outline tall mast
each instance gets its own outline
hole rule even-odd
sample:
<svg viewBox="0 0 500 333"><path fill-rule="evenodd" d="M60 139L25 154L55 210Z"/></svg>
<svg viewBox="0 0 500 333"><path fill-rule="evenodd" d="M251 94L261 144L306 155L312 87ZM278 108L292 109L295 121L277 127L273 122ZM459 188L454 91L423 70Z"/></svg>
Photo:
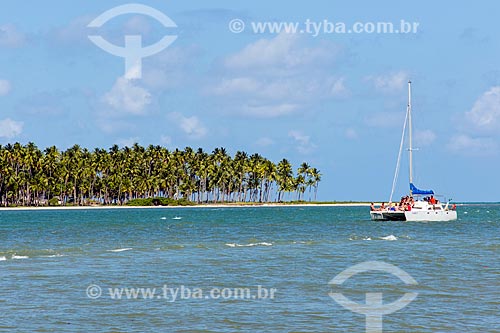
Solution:
<svg viewBox="0 0 500 333"><path fill-rule="evenodd" d="M408 81L408 102L407 111L408 115L409 137L409 149L408 147L409 153L409 182L413 184L413 170L412 141L412 127L411 106L411 81ZM411 191L410 194L412 194Z"/></svg>

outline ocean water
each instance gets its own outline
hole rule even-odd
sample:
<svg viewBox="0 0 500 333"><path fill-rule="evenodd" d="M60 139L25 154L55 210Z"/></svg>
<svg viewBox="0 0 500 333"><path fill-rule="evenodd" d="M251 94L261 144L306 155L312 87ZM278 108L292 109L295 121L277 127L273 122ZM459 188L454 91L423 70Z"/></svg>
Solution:
<svg viewBox="0 0 500 333"><path fill-rule="evenodd" d="M407 292L418 293L418 297L401 310L382 316L383 332L500 332L500 205L459 206L459 220L451 222L418 223L400 222L371 222L366 207L272 207L250 208L184 208L14 211L0 211L0 332L365 332L366 317L343 307L329 296L330 292L341 293L356 303L364 303L368 293L381 292L384 303L397 302ZM376 261L394 265L410 275L418 284L409 286L389 272L377 271L360 272L339 285L328 284L334 277L350 267L368 261ZM251 292L243 297L232 297L238 288ZM132 287L147 293L130 294Z"/></svg>

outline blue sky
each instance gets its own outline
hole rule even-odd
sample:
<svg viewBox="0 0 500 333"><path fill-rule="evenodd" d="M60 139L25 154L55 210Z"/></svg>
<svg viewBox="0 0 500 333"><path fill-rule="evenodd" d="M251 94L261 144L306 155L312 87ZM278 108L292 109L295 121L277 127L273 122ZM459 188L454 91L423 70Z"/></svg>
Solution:
<svg viewBox="0 0 500 333"><path fill-rule="evenodd" d="M324 174L318 193L319 200L385 200L389 196L406 106L406 81L412 79L415 141L419 150L415 154L415 183L422 188L430 188L458 201L498 201L500 146L500 50L497 19L500 4L495 1L459 5L451 1L377 1L247 2L225 1L141 1L169 16L178 27L167 29L151 17L131 14L114 18L98 29L86 27L92 20L107 10L127 3L122 1L16 1L4 0L0 12L0 143L33 141L41 148L54 145L64 149L76 143L89 148L134 144L160 144L170 148L201 147L209 151L222 146L233 154L238 150L257 152L276 162L286 156L296 165L306 160ZM324 33L317 34L255 33L251 28L252 22L302 22L307 21L345 23L348 28L356 22L418 22L417 33L404 34L362 33L356 34ZM153 44L166 34L178 36L175 42L163 51L142 60L142 78L131 78L124 74L124 59L106 53L88 39L89 34L99 34L116 45L124 45L124 35L142 35L143 45ZM397 195L407 192L407 167L405 155ZM232 33L227 24L236 17L246 24L245 32Z"/></svg>

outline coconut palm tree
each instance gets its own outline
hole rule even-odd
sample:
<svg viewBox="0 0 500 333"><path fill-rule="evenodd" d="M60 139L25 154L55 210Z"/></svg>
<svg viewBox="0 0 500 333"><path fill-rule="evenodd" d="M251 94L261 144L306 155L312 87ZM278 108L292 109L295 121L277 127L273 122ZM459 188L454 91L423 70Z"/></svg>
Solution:
<svg viewBox="0 0 500 333"><path fill-rule="evenodd" d="M314 187L314 201L316 201L318 184L321 180L321 176L322 176L319 170L315 168L312 168L311 171L312 186Z"/></svg>
<svg viewBox="0 0 500 333"><path fill-rule="evenodd" d="M293 179L294 181L292 167L290 163L287 159L282 159L277 166L277 182L279 191L278 194L278 202L281 202L283 193L292 191L293 187Z"/></svg>
<svg viewBox="0 0 500 333"><path fill-rule="evenodd" d="M239 150L232 158L223 147L217 148L210 154L204 152L201 148L196 151L189 147L179 150L170 151L163 147L151 145L145 148L136 143L130 147L119 148L116 144L108 150L99 148L92 150L75 145L64 151L59 151L56 146L49 147L42 151L32 142L24 146L19 143L0 145L0 205L33 205L48 204L49 200L56 198L64 204L84 205L94 202L105 204L123 204L132 199L162 196L168 198L178 199L182 198L200 203L204 202L237 201L268 202L273 200L284 201L286 194L296 191L299 200L303 198L306 187L314 188L315 198L321 175L318 170L304 163L298 168L296 178L289 160L284 159L276 164L258 154L249 155L245 152Z"/></svg>

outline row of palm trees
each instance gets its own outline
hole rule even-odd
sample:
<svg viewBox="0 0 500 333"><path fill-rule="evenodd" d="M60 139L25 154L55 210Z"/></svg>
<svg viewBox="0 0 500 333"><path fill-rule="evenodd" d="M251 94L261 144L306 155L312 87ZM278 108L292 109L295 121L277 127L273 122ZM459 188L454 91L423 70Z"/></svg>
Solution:
<svg viewBox="0 0 500 333"><path fill-rule="evenodd" d="M321 176L320 171L302 162L295 177L291 163L285 159L276 164L258 154L249 155L239 150L232 158L224 148L217 148L210 154L205 152L200 148L196 151L189 147L179 150L170 151L164 147L151 145L146 148L136 144L131 147L119 148L116 144L108 150L97 148L92 151L76 145L62 152L53 146L41 151L33 142L26 145L17 143L0 146L0 205L35 206L46 205L54 201L61 204L87 205L92 203L103 204L124 204L133 199L159 197L188 200L196 203L239 202L269 202L295 200L304 200L306 190L310 201L313 193L315 201L318 186Z"/></svg>

